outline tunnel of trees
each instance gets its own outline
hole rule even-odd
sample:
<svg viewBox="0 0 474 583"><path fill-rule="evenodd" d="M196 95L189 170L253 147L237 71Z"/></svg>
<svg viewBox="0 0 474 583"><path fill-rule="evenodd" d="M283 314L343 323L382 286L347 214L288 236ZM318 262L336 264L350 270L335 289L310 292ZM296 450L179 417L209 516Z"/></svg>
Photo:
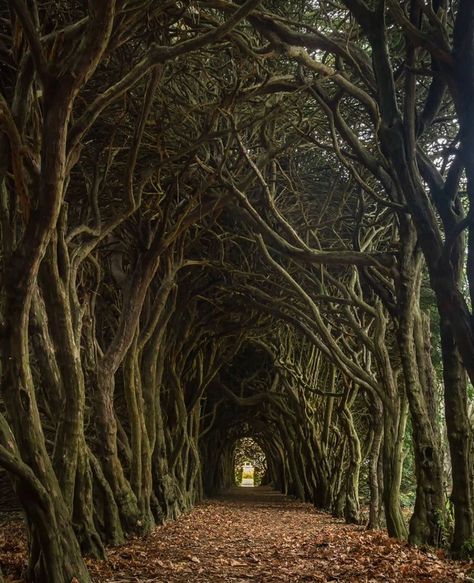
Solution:
<svg viewBox="0 0 474 583"><path fill-rule="evenodd" d="M189 510L196 502L233 485L236 443L251 437L266 456L266 480L278 489L357 524L361 522L413 543L450 547L456 556L468 556L474 549L473 389L474 371L474 223L470 205L474 202L474 3L470 0L162 0L9 0L0 4L0 312L1 362L0 462L24 511L29 541L29 579L37 583L89 582L84 556L104 556L105 550ZM411 495L412 513L401 512L407 491Z"/></svg>

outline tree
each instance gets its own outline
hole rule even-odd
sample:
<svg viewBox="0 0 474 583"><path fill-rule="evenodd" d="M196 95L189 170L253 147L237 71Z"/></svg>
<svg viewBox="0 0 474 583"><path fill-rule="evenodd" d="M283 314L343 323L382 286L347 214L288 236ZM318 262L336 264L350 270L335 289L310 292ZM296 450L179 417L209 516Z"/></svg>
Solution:
<svg viewBox="0 0 474 583"><path fill-rule="evenodd" d="M470 200L472 188L471 133L472 9L469 2L412 2L406 11L398 2L244 2L127 3L109 0L99 6L13 0L0 10L0 50L1 358L0 465L7 469L26 515L30 546L29 578L34 581L89 580L82 555L104 556L106 546L150 531L154 525L190 509L198 500L233 484L237 440L253 438L266 456L268 478L276 488L358 523L362 520L359 498L365 465L370 488L370 527L380 526L381 500L389 533L404 539L408 530L399 506L404 451L413 448L417 496L408 531L412 543L442 544L446 525L441 412L430 337L433 323L420 294L430 285L439 311L445 415L451 457L455 519L453 549L461 554L472 538L472 439L467 378L472 379Z"/></svg>

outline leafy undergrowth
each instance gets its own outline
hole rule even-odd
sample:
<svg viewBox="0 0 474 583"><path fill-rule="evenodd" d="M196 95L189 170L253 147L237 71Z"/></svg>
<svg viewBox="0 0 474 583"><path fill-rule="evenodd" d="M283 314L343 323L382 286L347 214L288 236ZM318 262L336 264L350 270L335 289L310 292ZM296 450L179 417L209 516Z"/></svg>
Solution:
<svg viewBox="0 0 474 583"><path fill-rule="evenodd" d="M424 552L392 539L382 532L367 532L361 527L348 526L323 513L317 512L309 505L291 501L264 488L236 490L228 496L199 505L194 511L174 522L158 528L146 539L133 539L125 546L109 550L107 561L87 561L95 583L181 583L288 582L361 582L450 583L469 580L466 573L473 569L468 564L451 562L444 559L442 553ZM18 523L11 523L0 528L0 561L6 573L10 573L7 581L18 581L25 558L24 536Z"/></svg>

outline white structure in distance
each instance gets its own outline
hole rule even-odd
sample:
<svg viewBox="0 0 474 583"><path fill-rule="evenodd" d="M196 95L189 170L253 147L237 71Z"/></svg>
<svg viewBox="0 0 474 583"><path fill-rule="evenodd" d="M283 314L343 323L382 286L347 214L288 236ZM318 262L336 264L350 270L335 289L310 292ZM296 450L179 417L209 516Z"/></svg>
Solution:
<svg viewBox="0 0 474 583"><path fill-rule="evenodd" d="M254 487L254 465L249 462L245 462L242 468L242 478L241 487Z"/></svg>

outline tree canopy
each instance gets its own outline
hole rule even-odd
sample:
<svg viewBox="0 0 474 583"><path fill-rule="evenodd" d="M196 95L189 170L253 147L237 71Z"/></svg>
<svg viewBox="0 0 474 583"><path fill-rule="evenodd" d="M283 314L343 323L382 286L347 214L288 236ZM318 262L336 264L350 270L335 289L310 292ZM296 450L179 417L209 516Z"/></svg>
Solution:
<svg viewBox="0 0 474 583"><path fill-rule="evenodd" d="M116 545L186 511L206 495L214 494L234 483L235 443L251 437L266 455L266 478L277 488L355 523L362 522L361 497L369 502L368 528L386 527L390 535L416 543L450 547L456 556L471 555L474 547L473 383L474 379L474 229L470 205L474 200L474 3L470 0L268 0L100 1L9 0L0 7L0 315L1 356L0 464L7 472L25 513L30 547L29 578L36 582L90 581L83 555L104 556L106 545ZM414 491L409 523L400 504L406 483Z"/></svg>

